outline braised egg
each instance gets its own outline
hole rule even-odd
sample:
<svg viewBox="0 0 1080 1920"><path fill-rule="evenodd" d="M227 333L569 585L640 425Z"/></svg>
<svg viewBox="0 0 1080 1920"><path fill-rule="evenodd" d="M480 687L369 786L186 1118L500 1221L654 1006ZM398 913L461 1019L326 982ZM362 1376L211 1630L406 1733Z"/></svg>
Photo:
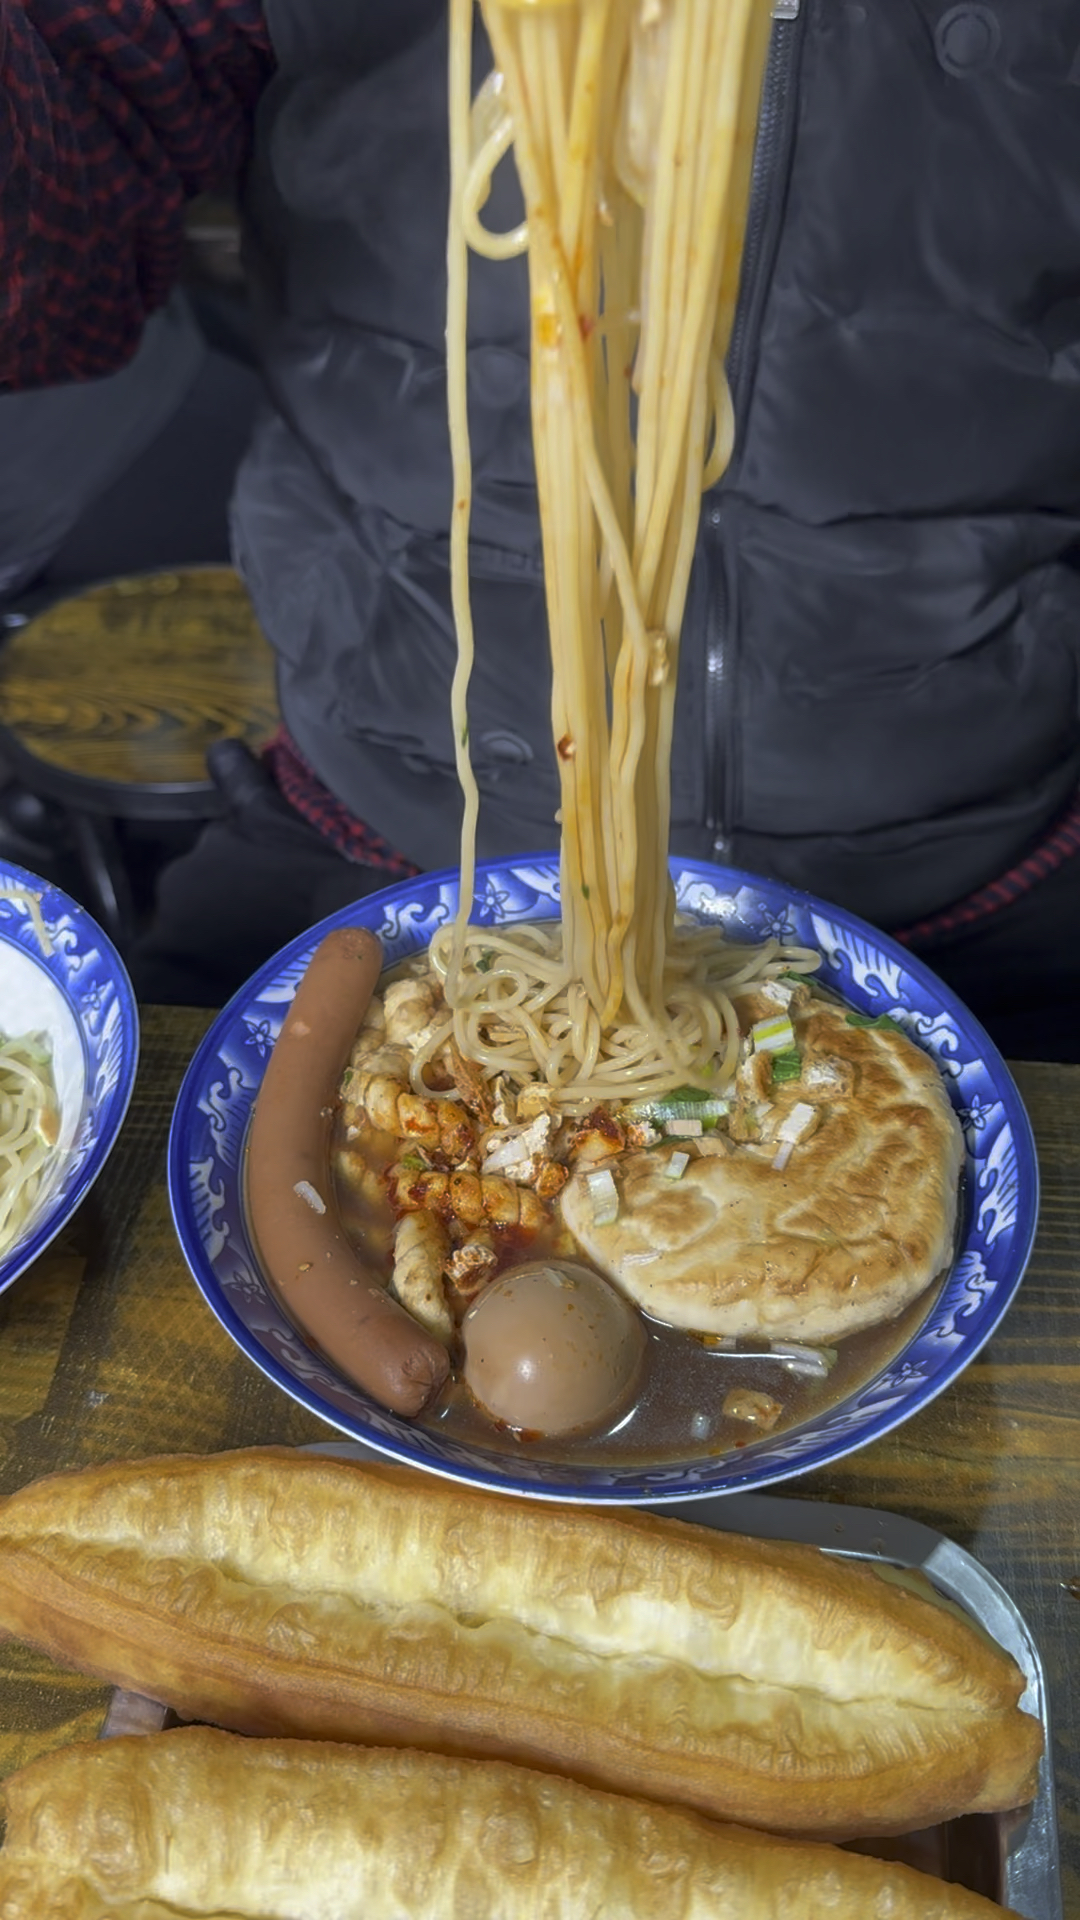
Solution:
<svg viewBox="0 0 1080 1920"><path fill-rule="evenodd" d="M494 1420L521 1433L547 1436L594 1428L614 1416L637 1382L647 1347L643 1318L613 1285L581 1264L537 1261L508 1270L485 1290L467 1311L462 1324L465 1381L478 1405Z"/></svg>

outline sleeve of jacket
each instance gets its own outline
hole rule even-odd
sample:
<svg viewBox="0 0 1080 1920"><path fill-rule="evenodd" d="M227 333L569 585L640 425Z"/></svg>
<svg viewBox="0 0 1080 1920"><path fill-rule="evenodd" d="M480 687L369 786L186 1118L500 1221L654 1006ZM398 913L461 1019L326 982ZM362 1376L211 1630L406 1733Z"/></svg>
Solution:
<svg viewBox="0 0 1080 1920"><path fill-rule="evenodd" d="M259 0L0 0L0 391L95 378L118 369L134 354L146 316L161 305L178 275L185 199L234 178L247 157L256 102L273 67L270 44Z"/></svg>

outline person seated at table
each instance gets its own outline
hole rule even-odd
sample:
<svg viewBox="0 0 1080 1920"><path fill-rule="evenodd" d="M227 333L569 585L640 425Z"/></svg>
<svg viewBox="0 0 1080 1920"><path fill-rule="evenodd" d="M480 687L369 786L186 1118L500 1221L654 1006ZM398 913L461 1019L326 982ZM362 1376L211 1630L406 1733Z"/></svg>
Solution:
<svg viewBox="0 0 1080 1920"><path fill-rule="evenodd" d="M705 496L681 656L673 771L672 851L766 872L854 909L922 953L1014 1053L1080 1058L1080 575L1080 112L1080 32L1072 0L953 6L803 0L797 18L776 23L731 373L738 453L721 486ZM283 730L260 764L226 760L221 776L236 805L163 879L155 923L133 964L144 996L216 1002L277 946L327 911L400 875L456 864L460 815L448 697L455 655L446 548L451 498L444 359L447 151L446 0L118 0L94 10L63 0L0 0L0 386L95 380L128 360L175 279L184 198L242 173L247 265L270 400L241 469L232 508L234 553L277 657ZM478 660L470 695L470 743L482 795L478 847L484 857L551 847L557 801L540 544L530 446L526 264L472 266L470 386L476 479L472 558ZM512 167L500 168L485 220L498 229L520 212Z"/></svg>

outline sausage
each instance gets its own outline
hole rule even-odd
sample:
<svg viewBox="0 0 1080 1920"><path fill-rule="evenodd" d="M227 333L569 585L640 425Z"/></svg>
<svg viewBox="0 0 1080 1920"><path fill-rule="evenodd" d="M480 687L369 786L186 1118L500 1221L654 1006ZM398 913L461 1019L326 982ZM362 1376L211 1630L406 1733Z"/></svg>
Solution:
<svg viewBox="0 0 1080 1920"><path fill-rule="evenodd" d="M330 932L317 948L301 980L272 1053L255 1103L248 1150L247 1191L250 1222L265 1272L294 1321L344 1374L387 1408L412 1417L437 1395L450 1372L446 1349L399 1305L361 1262L341 1230L329 1179L329 1143L340 1080L382 965L379 939L363 928L342 928Z"/></svg>

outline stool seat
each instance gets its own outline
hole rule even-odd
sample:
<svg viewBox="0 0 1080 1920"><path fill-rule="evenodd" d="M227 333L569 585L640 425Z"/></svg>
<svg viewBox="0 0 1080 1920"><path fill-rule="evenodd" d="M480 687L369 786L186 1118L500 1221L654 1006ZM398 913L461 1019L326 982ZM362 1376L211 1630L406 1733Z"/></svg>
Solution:
<svg viewBox="0 0 1080 1920"><path fill-rule="evenodd" d="M223 813L226 801L208 773L207 753L217 742L233 738L256 750L276 731L278 720L273 657L239 576L228 567L199 566L114 580L78 592L24 618L6 614L7 639L0 648L0 763L55 819L57 836L74 844L85 879L84 900L124 952L137 930L128 869L120 843L120 822L196 822Z"/></svg>
<svg viewBox="0 0 1080 1920"><path fill-rule="evenodd" d="M206 750L223 737L239 738L258 749L278 725L273 657L239 576L229 567L195 567L106 582L54 603L13 631L0 651L0 756L34 793L61 804L119 818L154 820L210 817L221 810L221 799L207 772Z"/></svg>

